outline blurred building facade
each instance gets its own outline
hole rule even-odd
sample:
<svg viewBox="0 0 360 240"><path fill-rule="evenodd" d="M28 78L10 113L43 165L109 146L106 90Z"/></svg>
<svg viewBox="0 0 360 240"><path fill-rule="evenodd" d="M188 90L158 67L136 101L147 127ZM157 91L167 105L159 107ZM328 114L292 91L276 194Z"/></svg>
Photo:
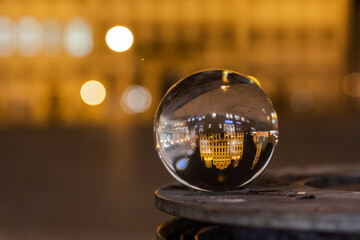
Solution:
<svg viewBox="0 0 360 240"><path fill-rule="evenodd" d="M341 113L348 103L341 87L341 81L347 73L348 60L349 0L276 0L272 1L258 0L239 1L235 0L182 0L128 0L124 1L110 0L105 1L95 0L58 1L34 0L25 1L15 0L0 0L0 125L24 124L29 125L45 125L55 123L75 125L73 124L151 122L157 106L167 88L181 78L196 71L208 68L226 68L257 77L266 93L271 97L280 113L321 115ZM105 33L115 25L127 26L134 34L134 44L128 51L120 53L113 52L106 46ZM88 106L80 99L80 88L87 80L98 80L106 87L106 99L97 106ZM136 102L140 98L123 97L129 86L142 86L151 96L141 98L141 92L135 92L145 103ZM145 106L142 110L130 112L125 107L130 104Z"/></svg>

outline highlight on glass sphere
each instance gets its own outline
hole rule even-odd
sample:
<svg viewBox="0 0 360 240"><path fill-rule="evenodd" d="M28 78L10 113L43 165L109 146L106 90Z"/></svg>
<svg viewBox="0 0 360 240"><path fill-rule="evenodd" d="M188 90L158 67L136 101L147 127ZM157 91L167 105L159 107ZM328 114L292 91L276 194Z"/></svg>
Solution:
<svg viewBox="0 0 360 240"><path fill-rule="evenodd" d="M180 182L192 188L200 190L214 190L218 191L235 189L248 183L261 174L269 162L278 141L278 121L277 114L271 101L263 91L255 78L245 76L229 70L206 70L191 75L181 80L170 88L159 105L154 122L154 137L157 150L162 161L172 176Z"/></svg>

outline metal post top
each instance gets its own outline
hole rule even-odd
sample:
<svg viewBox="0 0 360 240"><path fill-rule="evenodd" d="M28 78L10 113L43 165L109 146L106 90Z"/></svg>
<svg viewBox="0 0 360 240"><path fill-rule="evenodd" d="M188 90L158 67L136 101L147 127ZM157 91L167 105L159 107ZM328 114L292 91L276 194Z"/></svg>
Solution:
<svg viewBox="0 0 360 240"><path fill-rule="evenodd" d="M295 167L268 171L252 183L238 190L223 192L203 192L190 189L178 183L174 183L160 188L155 191L155 203L157 208L166 213L177 216L205 222L234 225L239 226L281 229L321 231L330 232L360 233L360 165L323 166L315 165L307 167Z"/></svg>

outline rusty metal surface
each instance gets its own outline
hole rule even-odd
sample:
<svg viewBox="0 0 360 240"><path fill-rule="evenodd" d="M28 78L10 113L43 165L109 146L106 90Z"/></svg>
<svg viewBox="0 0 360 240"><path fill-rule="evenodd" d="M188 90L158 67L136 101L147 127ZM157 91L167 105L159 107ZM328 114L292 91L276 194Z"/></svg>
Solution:
<svg viewBox="0 0 360 240"><path fill-rule="evenodd" d="M336 165L334 166L315 166L300 168L291 168L268 171L253 183L241 189L225 192L205 192L195 191L176 183L158 189L155 193L156 206L162 211L177 216L211 223L226 224L239 226L291 230L305 230L329 232L360 233L360 189L350 187L360 183L360 165L350 165L344 166Z"/></svg>

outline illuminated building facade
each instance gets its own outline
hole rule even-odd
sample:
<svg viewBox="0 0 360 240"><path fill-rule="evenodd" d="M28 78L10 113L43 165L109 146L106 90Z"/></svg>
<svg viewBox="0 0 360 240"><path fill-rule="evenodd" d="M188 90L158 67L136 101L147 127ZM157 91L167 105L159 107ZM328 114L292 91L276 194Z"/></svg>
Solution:
<svg viewBox="0 0 360 240"><path fill-rule="evenodd" d="M269 139L269 132L267 131L258 131L254 133L253 134L253 140L256 147L256 151L255 156L251 169L254 169L260 157L262 151L265 147Z"/></svg>
<svg viewBox="0 0 360 240"><path fill-rule="evenodd" d="M200 153L202 161L204 161L207 168L211 168L214 166L218 169L222 170L228 167L232 163L234 167L237 167L241 158L243 154L244 138L244 132L237 132L239 133L234 133L226 134L228 133L218 134L200 134L200 138L199 142L200 146Z"/></svg>
<svg viewBox="0 0 360 240"><path fill-rule="evenodd" d="M0 11L0 87L2 91L0 98L0 124L24 123L33 124L45 124L53 119L70 124L78 124L89 122L112 122L117 123L149 122L166 88L187 74L206 68L225 68L252 75L259 79L263 88L278 105L288 105L291 98L289 109L295 111L306 109L317 114L339 111L344 103L339 84L347 67L347 19L349 15L350 0L281 1L251 0L208 0L127 0L121 1L113 0L61 1L29 0L20 4L16 1L2 0ZM147 88L152 97L151 107L134 111L142 117L135 117L119 103L126 89L134 83ZM115 25L127 26L134 33L134 44L128 52L115 53L106 46L105 39L106 32ZM89 107L80 100L79 91L83 83L92 79L97 80L104 84L110 97L96 107ZM127 107L137 104L129 102Z"/></svg>

